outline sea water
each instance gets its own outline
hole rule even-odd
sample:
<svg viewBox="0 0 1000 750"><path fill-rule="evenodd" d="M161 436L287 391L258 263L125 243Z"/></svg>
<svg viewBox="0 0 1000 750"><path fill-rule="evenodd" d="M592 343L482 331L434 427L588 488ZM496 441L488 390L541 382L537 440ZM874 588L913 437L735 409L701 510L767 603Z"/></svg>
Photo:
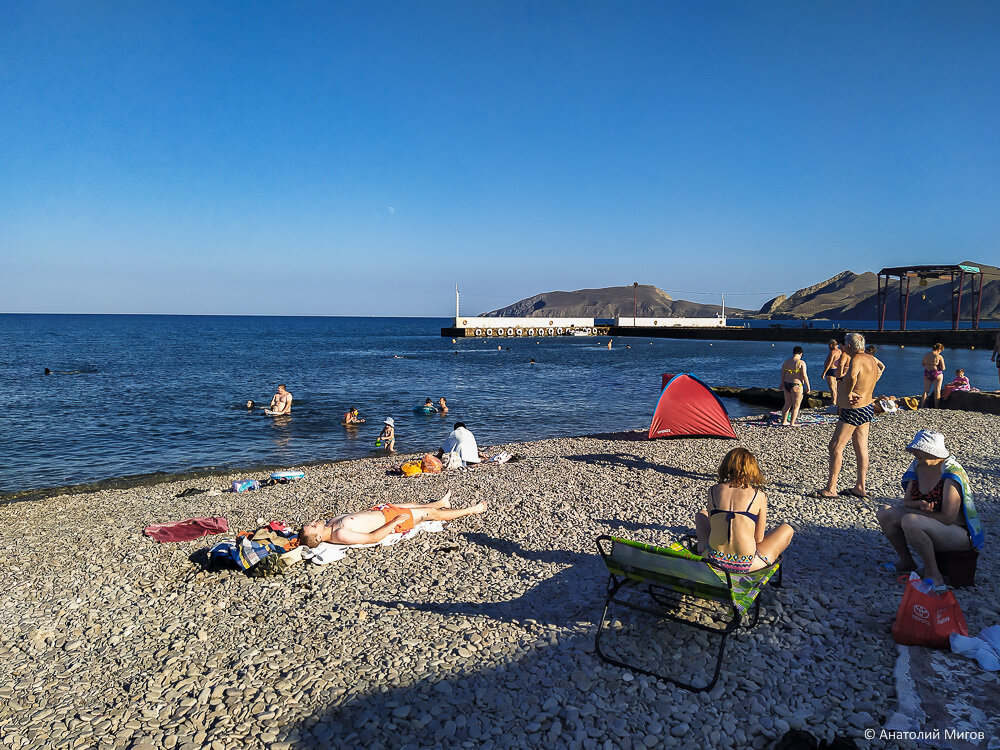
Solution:
<svg viewBox="0 0 1000 750"><path fill-rule="evenodd" d="M792 343L696 341L621 337L607 350L608 337L572 337L450 340L439 334L447 319L407 318L42 315L0 315L0 391L5 405L0 424L0 493L156 472L180 472L209 467L293 466L305 462L380 455L374 443L386 417L394 418L399 452L426 451L439 446L456 420L466 422L483 445L543 438L648 428L664 372L691 372L711 385L778 387L780 363L790 354ZM901 395L921 392L920 360L925 350L893 346L877 352L888 368L877 392ZM964 366L974 386L994 390L997 376L987 351L945 350L949 381L955 367ZM261 411L280 382L295 396L291 417L271 418ZM822 344L803 344L813 389L825 389L820 370L828 349ZM446 415L413 413L414 407L445 395L451 411ZM344 411L355 405L367 423L352 429L340 425ZM765 410L725 400L731 415L738 416ZM254 400L259 407L248 412L245 401Z"/></svg>

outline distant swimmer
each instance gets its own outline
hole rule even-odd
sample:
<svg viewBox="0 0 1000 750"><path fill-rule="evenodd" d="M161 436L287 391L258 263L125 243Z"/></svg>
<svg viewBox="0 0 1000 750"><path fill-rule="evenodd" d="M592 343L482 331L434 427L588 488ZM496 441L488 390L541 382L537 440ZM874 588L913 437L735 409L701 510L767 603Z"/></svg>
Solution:
<svg viewBox="0 0 1000 750"><path fill-rule="evenodd" d="M607 347L609 350L612 349L612 340L609 340Z"/></svg>
<svg viewBox="0 0 1000 750"><path fill-rule="evenodd" d="M52 374L51 370L47 367L45 368L44 369L44 375L50 375Z"/></svg>
<svg viewBox="0 0 1000 750"><path fill-rule="evenodd" d="M445 397L439 397L438 407L438 411L442 414L446 414L449 410Z"/></svg>
<svg viewBox="0 0 1000 750"><path fill-rule="evenodd" d="M267 413L270 416L277 416L290 414L293 398L292 394L286 390L284 383L277 386L277 392L272 398Z"/></svg>
<svg viewBox="0 0 1000 750"><path fill-rule="evenodd" d="M536 364L536 362L534 358L531 358L530 363L531 364Z"/></svg>
<svg viewBox="0 0 1000 750"><path fill-rule="evenodd" d="M365 419L359 418L359 412L356 407L352 407L343 415L342 422L343 425L348 425L361 424L365 422Z"/></svg>
<svg viewBox="0 0 1000 750"><path fill-rule="evenodd" d="M248 411L253 410L254 410L256 405L254 401L252 400L248 400L245 406Z"/></svg>

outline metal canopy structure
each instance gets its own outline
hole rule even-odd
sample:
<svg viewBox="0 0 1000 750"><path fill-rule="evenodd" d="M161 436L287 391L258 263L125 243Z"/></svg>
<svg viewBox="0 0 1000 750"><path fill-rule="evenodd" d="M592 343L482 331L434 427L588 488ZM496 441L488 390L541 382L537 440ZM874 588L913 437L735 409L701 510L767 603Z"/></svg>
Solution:
<svg viewBox="0 0 1000 750"><path fill-rule="evenodd" d="M951 291L951 330L958 330L961 317L962 294L966 277L971 278L972 316L972 328L978 330L979 326L983 275L977 266L959 265L929 265L883 268L878 274L878 331L884 331L889 284L892 277L899 277L899 312L900 330L906 330L906 324L911 280L917 278L920 286L926 286L928 280L949 280Z"/></svg>

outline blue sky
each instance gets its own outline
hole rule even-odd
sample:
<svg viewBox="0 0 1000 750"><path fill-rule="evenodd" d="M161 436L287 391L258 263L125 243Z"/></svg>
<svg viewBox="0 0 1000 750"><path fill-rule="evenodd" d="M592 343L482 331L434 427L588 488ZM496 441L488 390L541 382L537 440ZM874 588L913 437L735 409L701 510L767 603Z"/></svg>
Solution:
<svg viewBox="0 0 1000 750"><path fill-rule="evenodd" d="M1000 4L994 2L820 3L501 3L27 3L5 6L0 41L0 311L394 315L451 315L455 282L462 288L464 312L477 313L547 290L650 282L681 298L751 307L849 268L857 272L906 263L998 262L1000 242Z"/></svg>

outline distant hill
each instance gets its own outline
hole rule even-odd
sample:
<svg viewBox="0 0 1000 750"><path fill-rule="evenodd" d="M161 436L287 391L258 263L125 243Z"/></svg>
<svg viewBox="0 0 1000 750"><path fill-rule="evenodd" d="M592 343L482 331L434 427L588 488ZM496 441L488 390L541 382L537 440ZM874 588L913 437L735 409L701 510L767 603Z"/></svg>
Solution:
<svg viewBox="0 0 1000 750"><path fill-rule="evenodd" d="M733 317L789 319L877 320L877 274L873 272L856 273L845 270L830 279L799 290L788 296L782 295L768 301L756 312L727 307L726 314ZM575 317L612 318L632 316L633 312L633 286L546 292L524 299L505 307L481 314L492 317ZM636 288L637 316L642 317L711 317L722 311L720 306L675 300L654 285L640 285ZM950 280L932 280L922 287L914 279L911 283L908 320L951 322ZM1000 268L964 260L965 265L977 266L985 273L980 313L982 320L1000 321ZM887 321L898 321L898 286L895 280L891 284L887 305ZM962 303L962 319L969 320L971 313L970 283L966 281Z"/></svg>
<svg viewBox="0 0 1000 750"><path fill-rule="evenodd" d="M682 300L674 300L663 291L652 285L639 285L635 290L635 307L633 303L633 286L626 286L570 291L551 291L521 300L511 305L481 314L488 317L590 317L607 319L636 314L640 317L710 317L721 312L721 306L700 304ZM732 309L732 312L749 312Z"/></svg>
<svg viewBox="0 0 1000 750"><path fill-rule="evenodd" d="M788 318L805 319L821 317L838 320L877 320L877 274L872 272L857 274L845 271L825 281L799 290L787 297L782 295L766 302L754 317ZM915 279L911 282L908 315L909 320L951 321L951 299L950 280L931 280L922 288ZM978 266L984 274L980 315L982 320L1000 320L1000 268L963 260L966 265ZM898 320L898 284L895 280L891 283L887 304L887 320ZM971 312L970 282L966 281L963 292L962 309L963 319L969 319Z"/></svg>

